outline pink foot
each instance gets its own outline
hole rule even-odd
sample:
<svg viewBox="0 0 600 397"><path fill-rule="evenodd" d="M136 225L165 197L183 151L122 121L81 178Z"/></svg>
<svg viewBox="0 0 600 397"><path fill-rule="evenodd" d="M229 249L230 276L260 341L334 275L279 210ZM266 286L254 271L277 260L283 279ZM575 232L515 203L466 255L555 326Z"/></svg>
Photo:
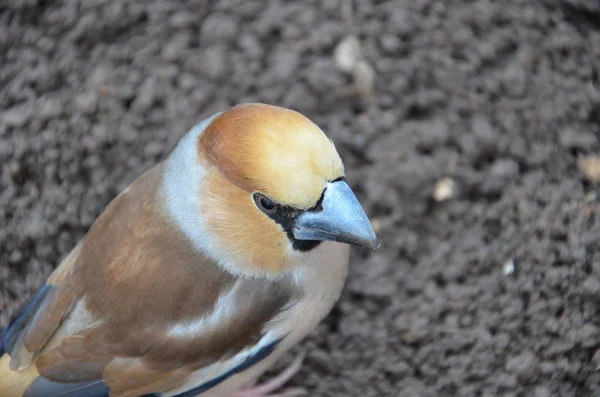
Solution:
<svg viewBox="0 0 600 397"><path fill-rule="evenodd" d="M250 385L233 393L230 397L292 397L301 396L307 394L305 390L301 388L291 388L275 394L268 394L278 389L279 389L297 373L301 367L305 355L301 353L295 358L293 362L274 378L260 385Z"/></svg>

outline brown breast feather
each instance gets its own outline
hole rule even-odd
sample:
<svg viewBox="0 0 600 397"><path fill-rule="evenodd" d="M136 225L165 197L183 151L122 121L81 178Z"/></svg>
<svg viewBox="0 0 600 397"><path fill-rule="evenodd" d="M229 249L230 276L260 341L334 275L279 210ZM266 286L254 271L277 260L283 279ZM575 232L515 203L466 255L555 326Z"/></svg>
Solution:
<svg viewBox="0 0 600 397"><path fill-rule="evenodd" d="M299 298L289 279L276 282L238 278L224 271L210 259L194 248L166 215L158 196L163 166L159 165L149 171L132 184L129 190L112 201L75 250L48 280L55 288L41 320L30 325L26 347L29 352L40 350L52 333L78 321L74 310L61 325L62 319L78 301L84 304L85 314L94 320L91 325L64 337L59 340L50 340L40 352L35 364L41 375L53 380L74 382L101 379L120 397L167 390L181 383L192 372L216 361L226 359L258 341L266 323L275 317L290 300ZM201 328L184 336L167 334L176 325L196 321L216 311L220 295L231 291L236 307L235 313L231 313L209 328Z"/></svg>

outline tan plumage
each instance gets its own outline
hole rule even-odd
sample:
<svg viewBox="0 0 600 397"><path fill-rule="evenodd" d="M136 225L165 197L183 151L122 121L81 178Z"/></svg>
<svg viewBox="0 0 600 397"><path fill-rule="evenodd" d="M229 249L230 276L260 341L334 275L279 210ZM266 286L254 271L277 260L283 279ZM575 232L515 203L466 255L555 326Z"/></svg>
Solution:
<svg viewBox="0 0 600 397"><path fill-rule="evenodd" d="M38 371L34 366L30 367L16 375L9 367L10 358L9 354L5 354L0 357L0 396L5 397L22 396L25 391L28 387L39 375Z"/></svg>
<svg viewBox="0 0 600 397"><path fill-rule="evenodd" d="M5 330L3 341L7 353L0 359L0 397L31 397L61 395L49 390L70 390L77 382L88 382L68 396L82 397L95 387L107 387L111 397L132 397L155 393L167 396L193 389L202 391L202 396L226 396L266 370L277 358L306 335L328 313L341 291L346 276L349 246L337 242L296 239L307 233L318 237L322 231L300 230L305 218L328 213L330 202L326 192L347 186L333 183L343 176L343 166L331 142L318 127L298 113L268 105L250 104L236 107L207 119L188 133L168 159L149 170L109 204L79 244L56 269L31 305ZM340 230L347 242L375 241L370 225L365 233ZM277 210L272 213L259 206L256 193L272 198Z"/></svg>
<svg viewBox="0 0 600 397"><path fill-rule="evenodd" d="M259 190L276 201L302 209L307 209L316 203L325 187L326 183L344 175L343 163L332 142L317 125L299 113L288 109L260 104L248 104L230 109L227 113L216 117L200 138L199 153L200 161L206 161L217 168L237 186L247 191ZM295 172L300 168L304 172Z"/></svg>

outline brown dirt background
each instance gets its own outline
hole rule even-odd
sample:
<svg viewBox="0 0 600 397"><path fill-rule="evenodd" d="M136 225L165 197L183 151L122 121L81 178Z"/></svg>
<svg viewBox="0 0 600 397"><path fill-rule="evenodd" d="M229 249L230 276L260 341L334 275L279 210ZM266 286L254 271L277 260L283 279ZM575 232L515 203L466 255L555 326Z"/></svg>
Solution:
<svg viewBox="0 0 600 397"><path fill-rule="evenodd" d="M378 226L383 248L375 253L355 249L347 289L333 312L300 347L308 353L304 368L290 384L305 386L313 396L600 396L600 316L600 215L598 186L586 181L576 163L580 156L600 153L600 4L599 0L347 1L202 1L2 0L0 4L0 316L2 325L77 242L106 204L131 181L170 151L181 135L202 118L239 102L259 101L293 107L315 120L335 141L345 161L349 180ZM349 77L337 69L333 56L336 45L350 32L360 39L363 55L375 70L375 93L370 99L358 96ZM451 176L457 188L452 199L438 203L431 198L437 179ZM505 277L502 267L512 259L516 272Z"/></svg>

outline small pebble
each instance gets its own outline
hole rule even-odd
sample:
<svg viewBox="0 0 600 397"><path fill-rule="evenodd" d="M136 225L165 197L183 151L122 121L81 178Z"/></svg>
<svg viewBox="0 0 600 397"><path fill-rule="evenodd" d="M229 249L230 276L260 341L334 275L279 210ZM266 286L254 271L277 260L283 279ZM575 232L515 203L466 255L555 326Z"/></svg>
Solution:
<svg viewBox="0 0 600 397"><path fill-rule="evenodd" d="M361 57L361 46L358 38L352 35L350 35L341 40L334 51L334 59L337 67L344 73L352 73L358 61Z"/></svg>
<svg viewBox="0 0 600 397"><path fill-rule="evenodd" d="M362 97L367 98L371 97L374 93L375 79L375 71L373 67L367 61L363 59L358 61L355 66L352 73L353 74L354 84L358 92Z"/></svg>
<svg viewBox="0 0 600 397"><path fill-rule="evenodd" d="M433 195L434 199L439 202L451 199L454 195L455 183L453 179L449 177L445 177L437 181L435 187Z"/></svg>
<svg viewBox="0 0 600 397"><path fill-rule="evenodd" d="M592 182L600 182L600 156L588 156L582 158L578 160L578 165L580 169L584 174L587 179ZM590 143L592 140L590 138Z"/></svg>
<svg viewBox="0 0 600 397"><path fill-rule="evenodd" d="M513 260L512 259L508 261L503 265L503 274L506 276L512 275L514 273L515 269L515 265Z"/></svg>

